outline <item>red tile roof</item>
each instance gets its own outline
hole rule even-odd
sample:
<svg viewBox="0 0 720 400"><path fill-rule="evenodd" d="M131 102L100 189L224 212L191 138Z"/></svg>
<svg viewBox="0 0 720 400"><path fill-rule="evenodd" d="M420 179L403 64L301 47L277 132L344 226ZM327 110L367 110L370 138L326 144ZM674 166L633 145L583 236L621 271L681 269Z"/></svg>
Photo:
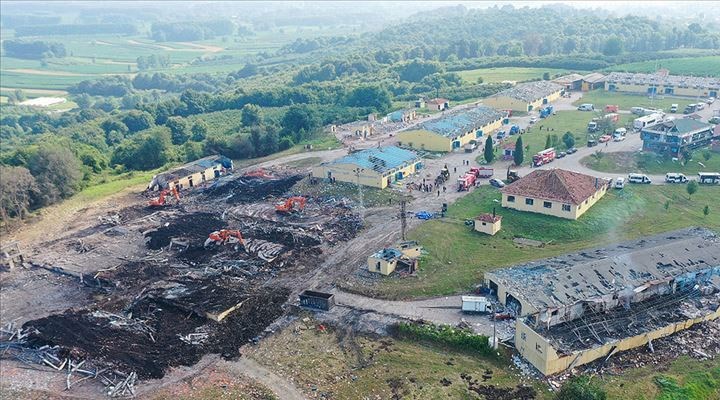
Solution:
<svg viewBox="0 0 720 400"><path fill-rule="evenodd" d="M487 214L482 214L476 217L475 219L483 222L490 223L494 223L499 221L503 218L501 216L485 213Z"/></svg>
<svg viewBox="0 0 720 400"><path fill-rule="evenodd" d="M560 169L552 169L550 170L536 170L517 181L501 189L502 194L514 195L547 200L559 201L564 203L577 205L580 204L600 189L607 182L603 179L592 176Z"/></svg>

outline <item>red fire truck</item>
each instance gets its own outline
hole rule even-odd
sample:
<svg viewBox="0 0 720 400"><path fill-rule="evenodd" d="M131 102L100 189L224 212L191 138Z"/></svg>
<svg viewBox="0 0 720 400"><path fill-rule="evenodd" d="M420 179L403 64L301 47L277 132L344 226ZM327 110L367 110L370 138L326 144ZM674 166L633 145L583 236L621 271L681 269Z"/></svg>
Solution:
<svg viewBox="0 0 720 400"><path fill-rule="evenodd" d="M474 173L468 172L457 180L458 184L458 192L463 191L470 190L470 189L475 183L477 179L476 175Z"/></svg>
<svg viewBox="0 0 720 400"><path fill-rule="evenodd" d="M549 148L537 153L533 157L533 165L537 167L548 163L553 161L556 157L555 148Z"/></svg>

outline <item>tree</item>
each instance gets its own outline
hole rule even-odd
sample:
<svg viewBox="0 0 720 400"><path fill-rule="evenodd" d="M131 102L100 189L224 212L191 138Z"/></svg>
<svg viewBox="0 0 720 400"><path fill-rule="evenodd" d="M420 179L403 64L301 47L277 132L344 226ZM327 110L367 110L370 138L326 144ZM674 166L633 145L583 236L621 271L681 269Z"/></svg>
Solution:
<svg viewBox="0 0 720 400"><path fill-rule="evenodd" d="M550 135L548 135L546 136L545 149L552 147L552 143Z"/></svg>
<svg viewBox="0 0 720 400"><path fill-rule="evenodd" d="M207 137L208 127L207 123L202 120L198 120L192 125L191 130L192 135L191 138L192 141L199 142L203 140Z"/></svg>
<svg viewBox="0 0 720 400"><path fill-rule="evenodd" d="M295 143L297 143L307 138L308 134L314 132L320 125L320 119L315 110L312 109L305 105L292 105L282 118L281 125L283 129L281 136L292 136Z"/></svg>
<svg viewBox="0 0 720 400"><path fill-rule="evenodd" d="M520 136L515 143L515 148L513 156L514 162L515 165L520 166L524 161L524 150L523 145L522 136Z"/></svg>
<svg viewBox="0 0 720 400"><path fill-rule="evenodd" d="M130 133L134 133L138 132L142 130L148 129L154 125L153 118L149 113L142 111L137 110L133 110L126 113L121 119L121 120L125 125L128 129Z"/></svg>
<svg viewBox="0 0 720 400"><path fill-rule="evenodd" d="M568 131L563 135L562 140L565 145L567 149L569 149L575 146L575 139L574 135L570 132Z"/></svg>
<svg viewBox="0 0 720 400"><path fill-rule="evenodd" d="M542 78L542 79L548 81L546 80L550 80L551 77L549 72L544 72Z"/></svg>
<svg viewBox="0 0 720 400"><path fill-rule="evenodd" d="M709 215L710 211L710 209L708 205L705 205L703 209L703 215L707 217Z"/></svg>
<svg viewBox="0 0 720 400"><path fill-rule="evenodd" d="M687 183L686 190L689 196L689 200L690 199L692 195L696 193L698 189L698 185L697 181L692 180Z"/></svg>
<svg viewBox="0 0 720 400"><path fill-rule="evenodd" d="M666 211L668 210L671 203L670 200L666 200L663 206L663 207Z"/></svg>
<svg viewBox="0 0 720 400"><path fill-rule="evenodd" d="M487 136L487 138L485 142L484 153L484 157L485 161L489 164L493 162L495 156L493 146L493 141L491 136Z"/></svg>
<svg viewBox="0 0 720 400"><path fill-rule="evenodd" d="M241 113L241 121L244 126L250 127L260 125L262 124L261 108L254 104L247 104L243 106Z"/></svg>
<svg viewBox="0 0 720 400"><path fill-rule="evenodd" d="M352 90L348 96L346 103L347 106L352 107L372 107L379 113L385 113L390 110L392 103L391 96L387 89L377 86L361 86Z"/></svg>
<svg viewBox="0 0 720 400"><path fill-rule="evenodd" d="M441 66L438 62L416 59L399 67L399 71L400 79L409 82L420 82L424 77L441 71Z"/></svg>
<svg viewBox="0 0 720 400"><path fill-rule="evenodd" d="M623 50L623 44L620 38L616 36L614 36L607 39L604 44L602 51L604 55L609 56L615 56L621 54Z"/></svg>
<svg viewBox="0 0 720 400"><path fill-rule="evenodd" d="M479 84L483 84L484 83L484 79L480 76L481 77L478 77L476 81L478 85Z"/></svg>
<svg viewBox="0 0 720 400"><path fill-rule="evenodd" d="M41 206L52 204L63 198L67 198L76 192L80 188L80 184L82 177L81 164L74 154L70 151L68 147L61 145L52 143L50 144L42 144L38 150L30 159L28 163L28 168L37 181L39 192L38 201Z"/></svg>
<svg viewBox="0 0 720 400"><path fill-rule="evenodd" d="M175 145L180 145L185 143L189 139L189 135L188 128L186 120L182 117L169 117L165 125L170 129L172 143Z"/></svg>
<svg viewBox="0 0 720 400"><path fill-rule="evenodd" d="M148 170L160 167L168 162L171 157L171 152L172 145L169 130L164 127L157 127L148 132L123 141L115 150L112 157L112 164L123 164L126 168L136 170Z"/></svg>
<svg viewBox="0 0 720 400"><path fill-rule="evenodd" d="M707 162L708 161L712 158L712 154L711 151L706 149L702 153L703 160Z"/></svg>
<svg viewBox="0 0 720 400"><path fill-rule="evenodd" d="M555 400L606 400L607 394L598 386L590 381L590 379L586 376L578 376L572 378L565 383L555 397Z"/></svg>
<svg viewBox="0 0 720 400"><path fill-rule="evenodd" d="M2 185L0 185L0 220L6 221L10 218L15 218L24 219L29 212L32 198L38 194L38 187L35 179L27 168L21 167L9 167L0 165L0 177L2 177Z"/></svg>

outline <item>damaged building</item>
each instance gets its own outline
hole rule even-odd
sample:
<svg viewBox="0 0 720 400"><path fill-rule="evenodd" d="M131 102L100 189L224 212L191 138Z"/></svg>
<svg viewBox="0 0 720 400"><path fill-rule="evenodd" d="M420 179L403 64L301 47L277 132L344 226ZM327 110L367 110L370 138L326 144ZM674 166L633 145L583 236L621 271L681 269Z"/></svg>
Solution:
<svg viewBox="0 0 720 400"><path fill-rule="evenodd" d="M148 186L148 190L157 190L168 189L172 186L179 190L186 188L191 188L197 185L204 185L207 181L211 181L233 170L233 161L225 156L219 155L215 155L202 158L189 163L154 176Z"/></svg>
<svg viewBox="0 0 720 400"><path fill-rule="evenodd" d="M485 274L485 283L497 296L499 301L517 313L515 345L519 353L545 375L550 375L600 359L611 357L614 353L645 345L652 346L652 340L686 329L697 323L715 319L720 316L720 239L711 231L699 228L690 228L611 246L534 262Z"/></svg>

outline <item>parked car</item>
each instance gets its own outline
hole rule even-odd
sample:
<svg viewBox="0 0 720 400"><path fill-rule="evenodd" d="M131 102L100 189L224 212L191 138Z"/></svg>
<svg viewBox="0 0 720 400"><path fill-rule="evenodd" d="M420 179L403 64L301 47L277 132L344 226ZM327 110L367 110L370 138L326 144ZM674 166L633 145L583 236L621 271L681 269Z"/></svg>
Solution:
<svg viewBox="0 0 720 400"><path fill-rule="evenodd" d="M573 154L577 152L577 148L573 147L569 148L566 152L568 154Z"/></svg>
<svg viewBox="0 0 720 400"><path fill-rule="evenodd" d="M699 111L705 108L705 104L701 102L702 103L697 103L696 106L696 111Z"/></svg>
<svg viewBox="0 0 720 400"><path fill-rule="evenodd" d="M614 131L613 136L625 136L627 133L627 129L623 127L619 128L618 128Z"/></svg>
<svg viewBox="0 0 720 400"><path fill-rule="evenodd" d="M624 136L615 136L613 140L616 142L620 142L625 140L627 138Z"/></svg>
<svg viewBox="0 0 720 400"><path fill-rule="evenodd" d="M603 135L597 140L601 143L609 142L612 138L610 135Z"/></svg>
<svg viewBox="0 0 720 400"><path fill-rule="evenodd" d="M689 180L688 179L684 174L680 173L667 173L665 177L665 182L670 183L685 183Z"/></svg>
<svg viewBox="0 0 720 400"><path fill-rule="evenodd" d="M499 140L504 139L506 137L506 133L505 131L501 131L497 133L496 138Z"/></svg>
<svg viewBox="0 0 720 400"><path fill-rule="evenodd" d="M502 180L495 178L493 178L489 180L489 184L494 187L499 188L501 188L505 186L505 184Z"/></svg>
<svg viewBox="0 0 720 400"><path fill-rule="evenodd" d="M678 104L671 104L671 106L669 110L670 113L677 113L679 106Z"/></svg>
<svg viewBox="0 0 720 400"><path fill-rule="evenodd" d="M591 139L587 141L587 147L593 147L598 145L598 142L596 140L592 139Z"/></svg>
<svg viewBox="0 0 720 400"><path fill-rule="evenodd" d="M568 154L565 152L561 152L557 154L557 158L562 158L566 156Z"/></svg>
<svg viewBox="0 0 720 400"><path fill-rule="evenodd" d="M529 121L529 125L530 123L531 125L537 122L538 120L538 118L536 117L531 117Z"/></svg>
<svg viewBox="0 0 720 400"><path fill-rule="evenodd" d="M715 99L715 97L709 97L706 101L707 104L709 105L714 103Z"/></svg>
<svg viewBox="0 0 720 400"><path fill-rule="evenodd" d="M621 177L620 177L616 179L613 186L616 189L623 189L625 185L625 178Z"/></svg>
<svg viewBox="0 0 720 400"><path fill-rule="evenodd" d="M577 109L577 110L582 111L594 111L594 105L589 103L583 103L585 104L581 104Z"/></svg>
<svg viewBox="0 0 720 400"><path fill-rule="evenodd" d="M632 173L628 175L628 182L633 183L649 184L652 182L648 176L644 174Z"/></svg>

